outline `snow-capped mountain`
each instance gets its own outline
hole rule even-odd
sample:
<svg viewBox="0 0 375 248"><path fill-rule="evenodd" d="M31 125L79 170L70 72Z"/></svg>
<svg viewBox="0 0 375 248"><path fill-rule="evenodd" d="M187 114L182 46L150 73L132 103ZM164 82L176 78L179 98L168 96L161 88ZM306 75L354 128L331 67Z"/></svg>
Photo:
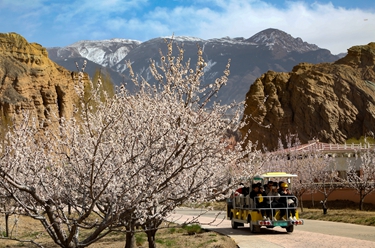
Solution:
<svg viewBox="0 0 375 248"><path fill-rule="evenodd" d="M60 48L53 48L48 49L50 54L53 49L53 54L55 57L50 56L50 58L54 60L58 60L64 58L82 57L87 59L100 65L107 67L112 67L124 58L134 47L138 46L141 42L136 40L122 39L112 39L108 40L96 40L92 41L88 40L79 41L66 47Z"/></svg>
<svg viewBox="0 0 375 248"><path fill-rule="evenodd" d="M287 52L291 52L293 51L302 53L310 51L315 51L321 49L316 45L305 42L300 38L293 38L291 35L277 29L267 29L258 33L246 40L246 41L255 43L259 45L264 45L270 49L268 50L277 50L282 49Z"/></svg>
<svg viewBox="0 0 375 248"><path fill-rule="evenodd" d="M190 59L193 67L197 56L197 45L202 47L204 58L208 65L206 68L203 83L208 84L220 77L229 59L231 60L231 72L228 83L218 96L218 101L225 103L243 101L250 86L256 79L269 70L280 72L291 71L294 66L302 62L315 63L332 62L340 58L336 55L332 55L329 50L323 49L315 45L305 42L300 38L294 38L285 32L275 29L266 29L246 39L241 37L235 38L225 37L205 40L200 38L183 36L155 38L144 42L120 39L97 41L81 41L64 48L48 48L50 58L59 64L75 57L84 58L104 67L109 68L123 75L128 75L125 61L131 61L134 72L138 73L148 80L153 80L149 69L150 59L160 61L160 51L165 54L167 47L165 41L173 38L176 45L183 46L185 53L183 58ZM115 85L124 82L114 80Z"/></svg>

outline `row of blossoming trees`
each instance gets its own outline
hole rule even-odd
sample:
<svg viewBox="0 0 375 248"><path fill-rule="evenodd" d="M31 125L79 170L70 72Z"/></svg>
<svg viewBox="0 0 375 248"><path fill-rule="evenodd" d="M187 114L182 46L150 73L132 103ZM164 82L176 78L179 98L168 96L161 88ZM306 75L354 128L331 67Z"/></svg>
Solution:
<svg viewBox="0 0 375 248"><path fill-rule="evenodd" d="M239 173L250 176L253 171L251 162L257 154L250 145L244 146L240 142L232 149L227 149L227 139L223 138L228 131L235 132L242 126L240 111L236 104L222 106L214 101L217 92L226 84L229 73L229 63L222 76L210 85L202 85L201 81L206 64L202 55L202 50L198 47L198 60L195 67L184 61L182 48L177 47L177 56L173 51L175 46L169 41L167 54L161 54L160 62L151 61L150 71L159 84L151 84L133 73L129 61L130 78L138 87L138 91L130 93L125 86L119 87L113 97L105 96L99 87L91 87L91 94L87 95L81 81L77 83L77 92L81 97L80 105L76 107L76 116L71 119L60 118L58 132L36 125L32 116L24 112L24 122L11 126L1 147L0 184L2 196L16 208L18 213L39 221L53 241L60 247L87 247L113 231L126 231L125 247L133 247L135 230L140 227L147 233L150 248L155 246L155 233L165 218L178 206L187 201L199 202L224 198L230 187L237 182L228 183L228 177L236 179ZM235 114L233 118L226 118L228 111ZM27 240L38 245L36 240Z"/></svg>
<svg viewBox="0 0 375 248"><path fill-rule="evenodd" d="M293 146L289 140L287 149L280 148L279 151L264 154L265 162L260 171L282 171L292 173L298 175L298 179L294 181L293 192L299 199L301 203L301 208L303 211L302 199L302 195L309 192L311 193L318 192L324 196L323 204L323 208L327 208L326 203L330 194L336 190L347 188L355 190L359 199L359 209L364 210L364 199L370 194L375 191L375 145L366 144L366 148L351 151L350 157L343 157L337 158L320 149L316 146L311 146L310 150L299 150L295 148L299 146L298 139ZM338 174L341 169L343 175ZM340 168L340 164L345 167Z"/></svg>

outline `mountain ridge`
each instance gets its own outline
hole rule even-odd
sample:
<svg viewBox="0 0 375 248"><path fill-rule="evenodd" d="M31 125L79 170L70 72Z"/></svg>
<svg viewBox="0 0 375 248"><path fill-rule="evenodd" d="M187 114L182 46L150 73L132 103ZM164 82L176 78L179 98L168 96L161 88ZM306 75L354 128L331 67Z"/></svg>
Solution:
<svg viewBox="0 0 375 248"><path fill-rule="evenodd" d="M294 51L301 52L314 51L320 49L317 45L308 43L303 41L300 37L295 38L285 32L277 29L270 28L259 32L248 39L246 41L252 42L258 44L262 44L266 46L271 50L273 50L275 46L279 46L285 48L289 52Z"/></svg>
<svg viewBox="0 0 375 248"><path fill-rule="evenodd" d="M245 93L256 78L269 70L284 72L289 71L297 64L303 62L315 63L335 61L341 57L330 54L329 50L320 48L316 45L305 42L300 38L294 38L290 35L280 30L270 28L257 33L249 38L238 37L234 38L227 37L207 39L185 36L176 36L158 37L142 42L119 39L106 40L98 47L93 46L100 41L80 41L63 48L47 48L50 54L50 58L57 63L62 65L75 59L86 59L92 61L98 67L108 68L116 86L124 82L119 79L127 76L126 61L131 61L134 72L148 80L153 80L149 69L150 59L160 61L160 51L166 52L165 40L173 39L175 44L183 47L185 51L184 58L190 58L194 64L198 45L202 48L205 61L209 65L205 70L205 74L202 80L202 84L209 84L221 75L229 59L231 60L231 74L227 85L218 95L216 100L226 104L233 102L242 102L245 98ZM69 69L74 69L74 64Z"/></svg>

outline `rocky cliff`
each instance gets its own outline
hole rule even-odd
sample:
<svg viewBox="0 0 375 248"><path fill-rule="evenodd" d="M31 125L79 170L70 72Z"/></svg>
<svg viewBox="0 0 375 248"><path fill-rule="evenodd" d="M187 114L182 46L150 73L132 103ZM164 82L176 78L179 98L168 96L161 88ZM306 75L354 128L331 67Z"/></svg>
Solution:
<svg viewBox="0 0 375 248"><path fill-rule="evenodd" d="M21 114L22 110L28 110L36 117L39 123L45 123L45 120L56 120L56 117L70 117L73 112L73 105L77 98L74 89L74 78L76 75L51 61L48 57L47 50L40 45L35 43L29 43L21 36L15 33L1 33L0 38L0 110L2 126L6 125L10 121L19 121L23 118Z"/></svg>
<svg viewBox="0 0 375 248"><path fill-rule="evenodd" d="M248 119L248 125L241 130L243 134L250 130L249 139L253 142L258 141L258 149L263 147L268 150L275 150L278 146L278 140L280 136L285 146L287 142L286 136L293 137L298 136L301 143L305 143L314 138L323 142L338 143L343 143L348 139L367 135L374 135L375 131L375 42L362 46L355 46L349 49L346 56L332 63L311 64L307 63L301 63L294 67L290 73L278 73L270 70L257 79L251 86L246 96L246 105L243 116Z"/></svg>

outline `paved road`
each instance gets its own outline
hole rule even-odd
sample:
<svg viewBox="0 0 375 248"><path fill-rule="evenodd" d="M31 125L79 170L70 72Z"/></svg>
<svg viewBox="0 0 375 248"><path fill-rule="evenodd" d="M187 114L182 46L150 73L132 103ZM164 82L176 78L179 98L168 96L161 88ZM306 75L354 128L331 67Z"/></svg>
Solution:
<svg viewBox="0 0 375 248"><path fill-rule="evenodd" d="M286 233L285 229L277 227L273 229L262 228L260 233L254 234L249 231L248 224L235 230L231 228L230 221L225 219L225 214L215 211L204 213L200 210L182 209L178 209L171 219L178 223L182 223L186 221L198 220L204 228L230 236L237 243L240 248L277 248L284 247L289 248L314 247L318 248L323 247L335 247L339 248L346 247L360 247L375 248L375 227L371 227L358 225L330 222L310 220L305 220L305 225L301 226L296 226L293 233Z"/></svg>

